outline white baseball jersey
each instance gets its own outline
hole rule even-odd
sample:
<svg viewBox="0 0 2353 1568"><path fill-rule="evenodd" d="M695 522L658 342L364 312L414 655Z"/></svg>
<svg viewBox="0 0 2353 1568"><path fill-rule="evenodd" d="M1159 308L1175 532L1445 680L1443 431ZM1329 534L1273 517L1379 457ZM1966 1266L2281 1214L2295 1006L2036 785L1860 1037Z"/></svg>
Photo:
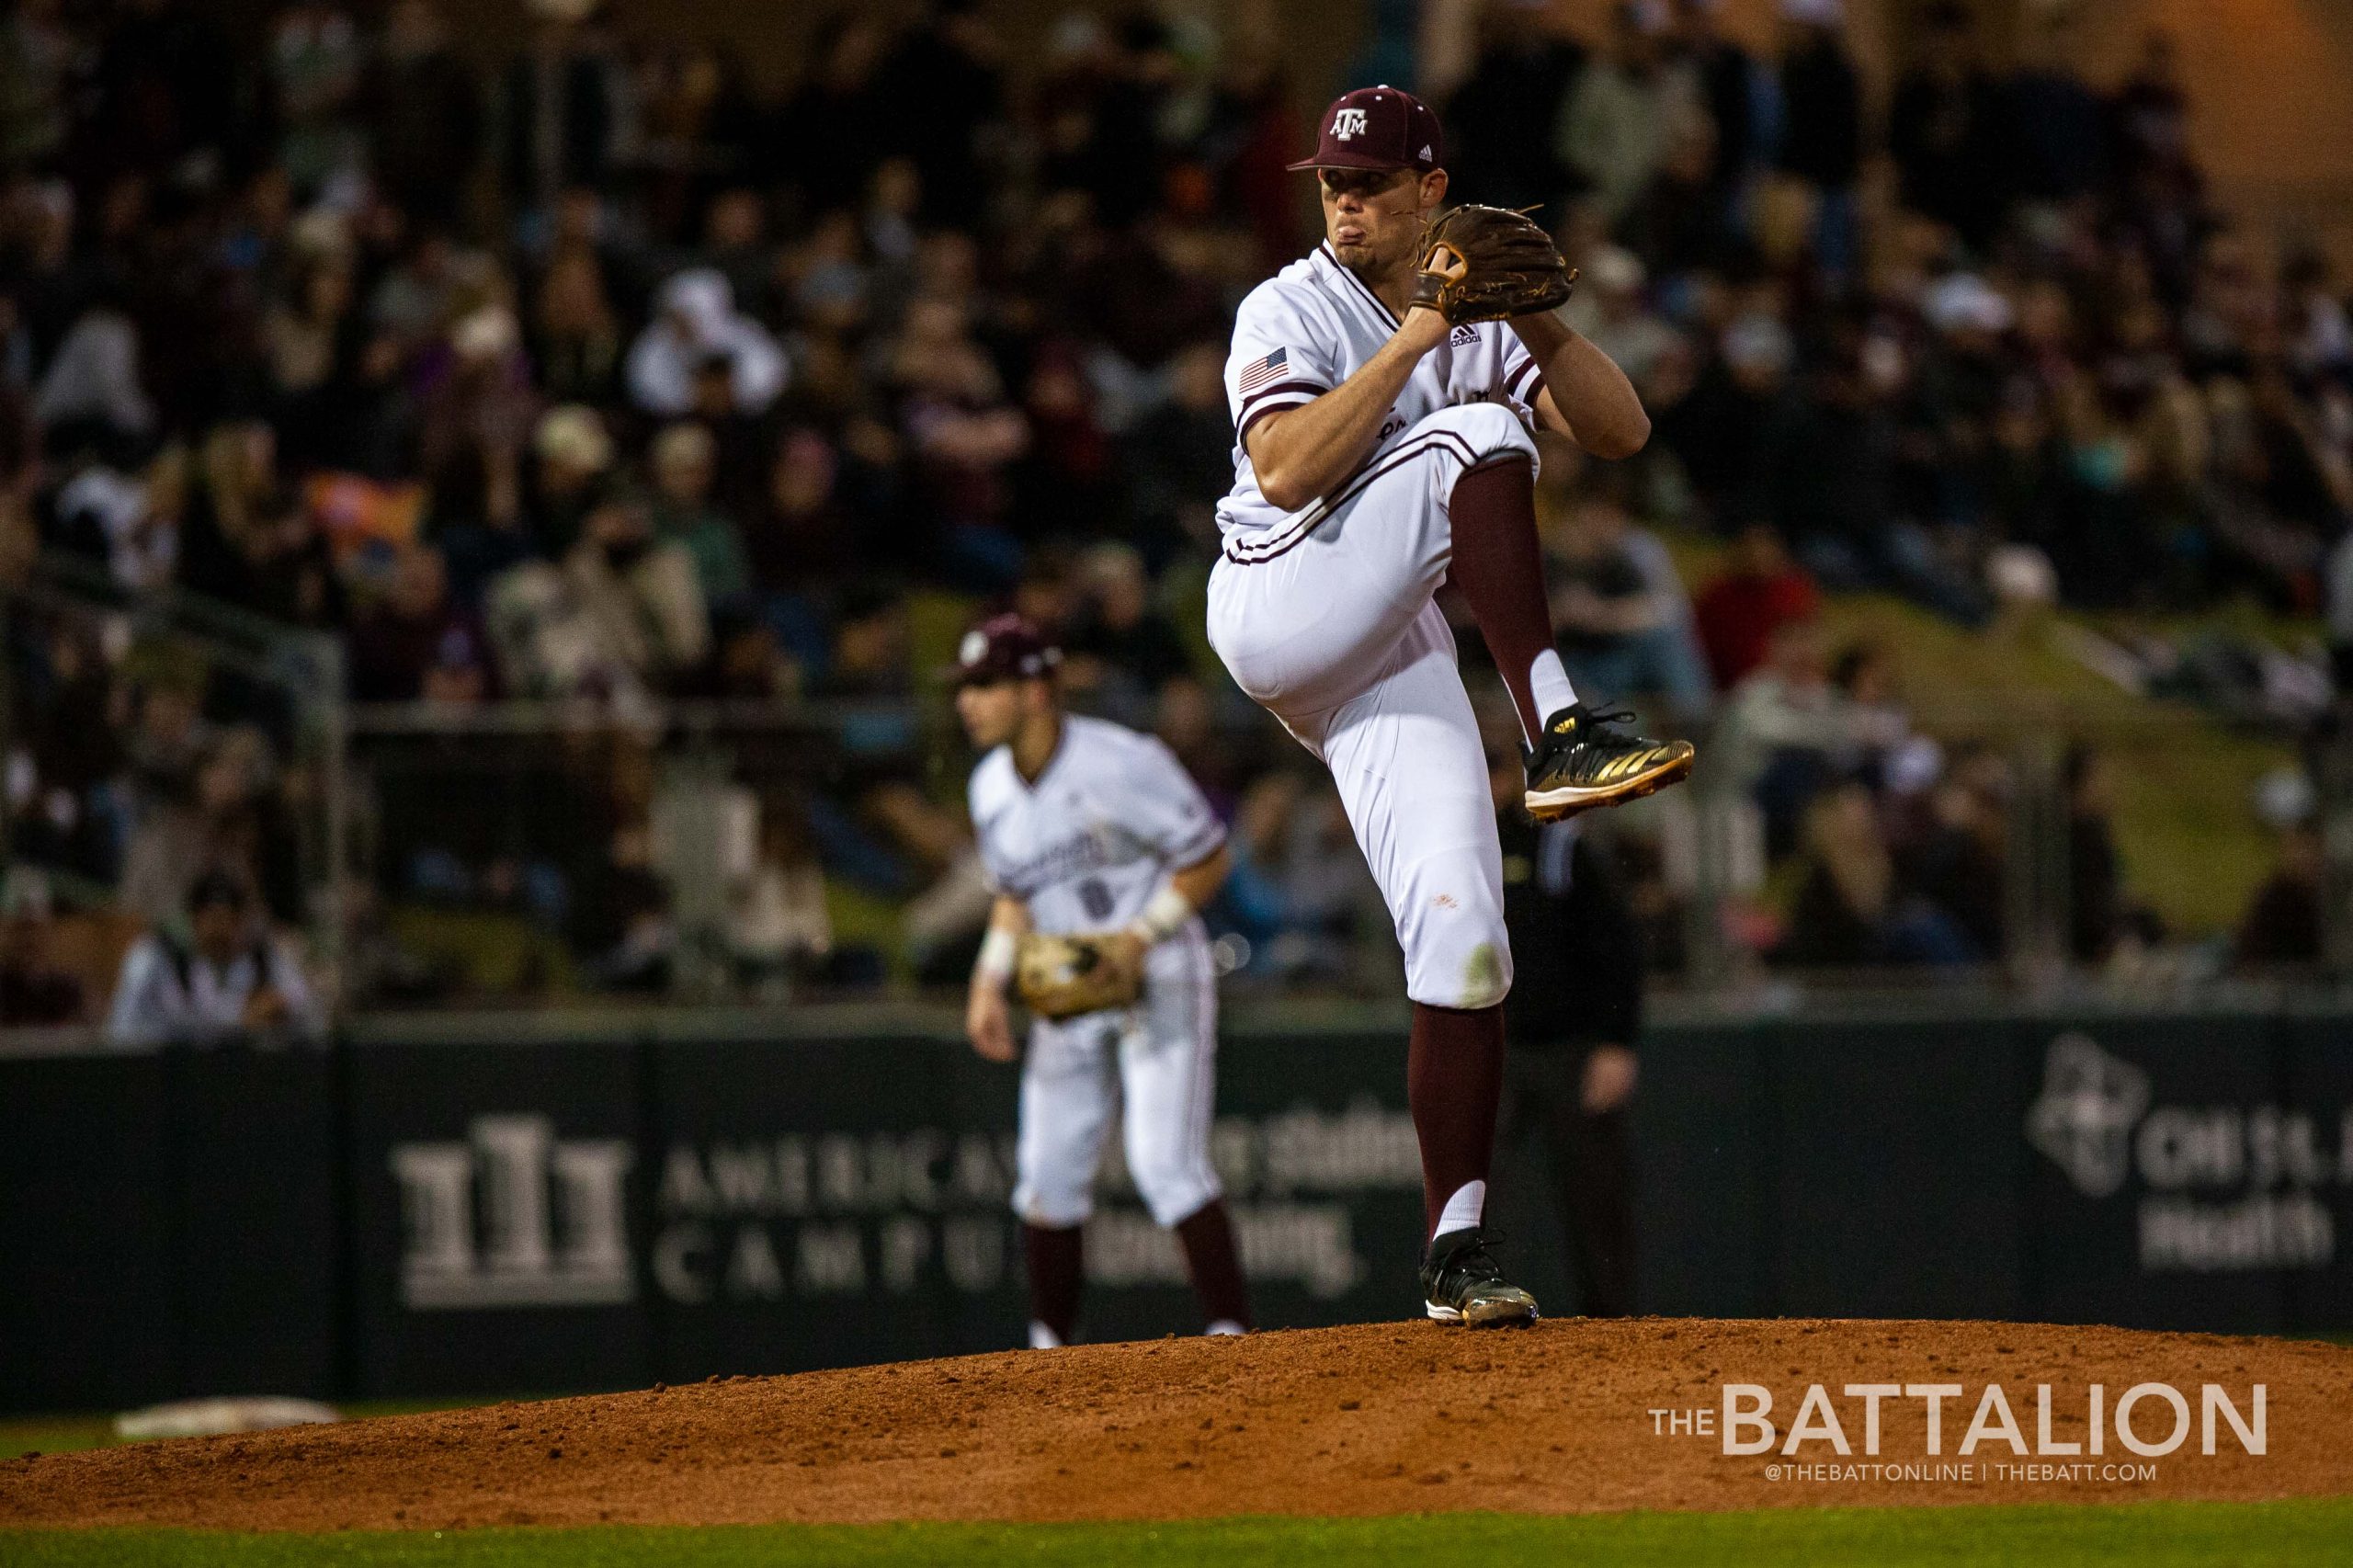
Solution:
<svg viewBox="0 0 2353 1568"><path fill-rule="evenodd" d="M1221 847L1226 832L1173 753L1159 740L1103 721L1067 715L1059 746L1034 784L1020 778L1008 746L999 746L980 761L970 780L969 801L983 867L994 888L1023 902L1037 930L1051 935L1117 929L1138 918L1169 871L1197 863Z"/></svg>
<svg viewBox="0 0 2353 1568"><path fill-rule="evenodd" d="M1284 513L1261 495L1245 439L1252 426L1268 415L1309 403L1355 374L1398 331L1398 321L1364 283L1336 260L1327 243L1252 290L1237 312L1225 375L1230 408L1235 426L1235 485L1216 510L1229 556L1246 560L1281 547L1305 520L1330 510L1346 499L1348 487L1368 482L1400 437L1437 410L1474 403L1501 403L1533 430L1536 401L1543 384L1540 369L1518 335L1502 321L1460 325L1415 368L1382 426L1370 456L1344 487L1300 513Z"/></svg>
<svg viewBox="0 0 2353 1568"><path fill-rule="evenodd" d="M1155 1221L1176 1225L1222 1191L1207 1149L1213 1115L1216 1022L1215 975L1203 926L1198 917L1151 952L1144 994L1138 1006L1060 1020L1034 1019L1023 1067L1014 1208L1029 1222L1075 1226L1092 1213L1094 1183L1114 1113L1123 1112L1127 1165ZM983 866L995 890L1023 901L1037 929L1056 935L1116 928L1136 919L1170 870L1198 863L1224 843L1224 830L1174 754L1159 740L1103 721L1068 716L1056 751L1034 783L1021 779L1007 746L995 749L975 767L968 792Z"/></svg>
<svg viewBox="0 0 2353 1568"><path fill-rule="evenodd" d="M1286 515L1261 496L1243 437L1266 415L1307 403L1354 375L1393 337L1399 324L1371 291L1323 246L1250 293L1238 314L1226 375L1236 435L1234 487L1217 511L1224 543L1209 582L1209 639L1237 683L1326 764L1396 927L1412 1000L1451 1008L1480 1008L1501 1001L1511 977L1495 824L1480 729L1457 668L1453 638L1433 597L1445 580L1453 548L1452 491L1462 473L1491 460L1538 460L1532 434L1542 374L1507 323L1462 325L1418 362L1386 416L1369 456L1348 479L1303 510Z"/></svg>

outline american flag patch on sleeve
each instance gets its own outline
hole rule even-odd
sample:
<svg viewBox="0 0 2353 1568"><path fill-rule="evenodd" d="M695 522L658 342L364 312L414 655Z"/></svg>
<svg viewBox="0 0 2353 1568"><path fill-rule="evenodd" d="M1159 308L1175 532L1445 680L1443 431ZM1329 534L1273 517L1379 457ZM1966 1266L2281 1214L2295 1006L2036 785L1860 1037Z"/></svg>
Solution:
<svg viewBox="0 0 2353 1568"><path fill-rule="evenodd" d="M1287 348L1279 348L1244 367L1239 377L1239 392L1245 397L1256 390L1272 382L1287 365Z"/></svg>

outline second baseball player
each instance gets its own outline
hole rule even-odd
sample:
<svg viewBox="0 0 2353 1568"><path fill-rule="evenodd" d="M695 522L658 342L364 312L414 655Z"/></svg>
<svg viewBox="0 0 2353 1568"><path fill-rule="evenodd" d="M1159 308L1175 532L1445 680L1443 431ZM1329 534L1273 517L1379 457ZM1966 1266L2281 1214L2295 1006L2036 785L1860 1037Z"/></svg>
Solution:
<svg viewBox="0 0 2353 1568"><path fill-rule="evenodd" d="M1216 993L1210 945L1197 911L1221 886L1228 868L1224 828L1172 753L1155 738L1062 710L1053 683L1058 653L1029 621L1006 614L968 632L959 654L958 712L982 757L970 781L970 806L984 869L998 893L969 994L967 1032L983 1057L1010 1062L1016 1053L1006 987L1016 980L1034 1013L1021 1079L1015 1205L1022 1221L1030 1291L1029 1343L1041 1349L1070 1342L1077 1328L1083 1275L1083 1226L1092 1210L1094 1181L1115 1110L1122 1114L1128 1168L1154 1220L1176 1232L1209 1334L1244 1333L1251 1320L1236 1243L1208 1151L1215 1090Z"/></svg>

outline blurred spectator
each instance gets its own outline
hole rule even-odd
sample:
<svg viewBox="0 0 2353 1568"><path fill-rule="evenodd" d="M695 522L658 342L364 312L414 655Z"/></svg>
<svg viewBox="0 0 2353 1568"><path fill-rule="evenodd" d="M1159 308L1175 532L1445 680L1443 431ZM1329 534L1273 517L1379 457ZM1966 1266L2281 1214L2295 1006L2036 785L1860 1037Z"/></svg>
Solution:
<svg viewBox="0 0 2353 1568"><path fill-rule="evenodd" d="M613 461L613 449L604 423L595 410L579 404L552 409L540 420L532 441L537 461L525 500L530 515L530 552L546 556L559 556L571 548Z"/></svg>
<svg viewBox="0 0 2353 1568"><path fill-rule="evenodd" d="M552 403L594 405L609 402L618 387L623 344L598 260L591 249L572 247L556 254L540 277L530 340L541 391Z"/></svg>
<svg viewBox="0 0 2353 1568"><path fill-rule="evenodd" d="M1169 398L1143 416L1126 437L1122 467L1134 486L1132 540L1155 571L1213 540L1215 530L1213 502L1232 482L1233 431L1222 380L1224 345L1202 342L1184 350L1169 364Z"/></svg>
<svg viewBox="0 0 2353 1568"><path fill-rule="evenodd" d="M803 80L784 102L777 117L773 145L777 164L798 191L803 210L813 213L835 211L853 204L892 138L889 123L893 107L875 79L888 35L880 20L855 8L841 8L822 18L810 39Z"/></svg>
<svg viewBox="0 0 2353 1568"><path fill-rule="evenodd" d="M596 28L597 0L529 0L535 28L528 46L508 65L499 119L505 133L504 161L507 191L529 210L544 210L567 185L598 183L609 174L627 124L631 106L627 76Z"/></svg>
<svg viewBox="0 0 2353 1568"><path fill-rule="evenodd" d="M1574 683L1592 699L1660 698L1685 720L1704 714L1712 698L1712 687L1693 628L1693 610L1667 550L1655 535L1634 528L1620 499L1597 486L1568 506L1547 540L1553 559L1547 574L1558 646Z"/></svg>
<svg viewBox="0 0 2353 1568"><path fill-rule="evenodd" d="M437 0L395 0L388 15L381 48L365 85L373 175L387 197L432 227L452 223L460 218L471 178L485 148L485 114L472 70L450 47L445 17Z"/></svg>
<svg viewBox="0 0 2353 1568"><path fill-rule="evenodd" d="M2105 174L2107 164L2107 118L2099 100L2075 70L2077 17L2070 7L2052 7L2027 22L2028 60L2010 78L2004 105L2018 193L2029 200L2063 202L2090 192Z"/></svg>
<svg viewBox="0 0 2353 1568"><path fill-rule="evenodd" d="M1982 251L2004 213L2009 176L2000 88L1981 61L1972 18L1965 6L1945 2L1932 6L1922 19L1915 62L1897 85L1889 112L1889 145L1898 170L1901 198L1906 206L1950 225L1972 248Z"/></svg>
<svg viewBox="0 0 2353 1568"><path fill-rule="evenodd" d="M1140 724L1149 723L1151 701L1167 682L1189 672L1191 660L1181 637L1166 617L1153 607L1142 556L1132 547L1103 543L1089 550L1079 564L1080 607L1062 631L1061 642L1065 657L1063 679L1074 694L1086 694L1091 709Z"/></svg>
<svg viewBox="0 0 2353 1568"><path fill-rule="evenodd" d="M261 895L270 915L287 920L301 915L301 893L294 863L297 846L275 794L275 763L265 738L256 729L239 728L206 734L192 754L176 758L159 749L136 757L144 774L136 823L125 853L119 892L123 905L155 924L176 915L190 888L213 871L224 872ZM149 695L143 739L153 735L168 694L161 689Z"/></svg>
<svg viewBox="0 0 2353 1568"><path fill-rule="evenodd" d="M1694 603L1695 621L1717 687L1730 691L1763 662L1775 634L1785 624L1813 619L1820 608L1820 594L1810 578L1791 562L1778 533L1760 522L1744 528L1725 553L1722 570L1701 589Z"/></svg>
<svg viewBox="0 0 2353 1568"><path fill-rule="evenodd" d="M1515 208L1556 199L1568 182L1552 137L1529 134L1529 127L1551 126L1585 60L1578 43L1552 29L1539 12L1518 5L1488 4L1478 6L1477 56L1471 74L1455 92L1443 113L1451 192L1462 199Z"/></svg>
<svg viewBox="0 0 2353 1568"><path fill-rule="evenodd" d="M808 835L804 813L782 802L774 802L761 812L757 858L749 876L733 890L727 937L732 957L745 977L756 981L814 973L832 951L833 938L823 873Z"/></svg>
<svg viewBox="0 0 2353 1568"><path fill-rule="evenodd" d="M2328 873L2327 856L2314 792L2309 780L2300 773L2283 770L2266 777L2256 787L2256 812L2278 835L2274 868L2252 897L2234 937L2230 958L2234 968L2258 971L2271 967L2317 964L2325 956L2327 933L2323 903Z"/></svg>
<svg viewBox="0 0 2353 1568"><path fill-rule="evenodd" d="M1647 278L1641 260L1620 245L1599 245L1588 257L1584 282L1595 314L1585 333L1618 363L1638 388L1648 382L1661 359L1680 344L1679 335L1648 308L1642 294Z"/></svg>
<svg viewBox="0 0 2353 1568"><path fill-rule="evenodd" d="M157 412L144 387L141 371L141 339L132 320L119 311L98 306L79 316L58 347L38 385L31 411L49 426L84 426L114 437L134 439L147 435L156 423Z"/></svg>
<svg viewBox="0 0 2353 1568"><path fill-rule="evenodd" d="M520 455L461 449L455 453L436 478L427 502L431 541L441 551L453 593L466 605L480 606L487 583L533 555L538 542L528 530L518 481Z"/></svg>
<svg viewBox="0 0 2353 1568"><path fill-rule="evenodd" d="M1604 47L1577 71L1562 102L1552 135L1555 155L1586 187L1585 194L1605 223L1614 223L1643 194L1661 163L1664 150L1700 109L1689 97L1689 79L1665 69L1664 51L1669 20L1666 0L1622 0L1613 7Z"/></svg>
<svg viewBox="0 0 2353 1568"><path fill-rule="evenodd" d="M209 1045L241 1037L316 1039L324 1028L323 1012L295 957L257 920L244 885L225 872L201 878L187 894L188 939L158 930L140 938L125 957L106 1028L109 1040L120 1047L151 1047L172 1043Z"/></svg>
<svg viewBox="0 0 2353 1568"><path fill-rule="evenodd" d="M974 0L929 0L879 67L880 97L886 103L924 105L919 135L902 130L899 149L912 158L923 197L923 217L931 222L961 227L974 225L983 215L990 135L1004 117L1004 42Z"/></svg>
<svg viewBox="0 0 2353 1568"><path fill-rule="evenodd" d="M886 381L898 395L898 426L914 458L923 494L949 529L949 558L970 562L991 585L1015 569L1017 550L998 528L1006 502L1004 471L1029 444L1029 425L1022 412L1009 405L1001 377L970 333L970 324L954 301L927 298L911 303L896 340L886 346Z"/></svg>
<svg viewBox="0 0 2353 1568"><path fill-rule="evenodd" d="M764 412L783 389L788 372L785 358L764 325L738 311L726 275L711 268L697 268L676 274L664 283L656 299L657 313L629 350L625 374L631 399L646 414L673 418L695 412L703 404L697 384L706 375L722 375L730 398L724 411L754 415Z"/></svg>
<svg viewBox="0 0 2353 1568"><path fill-rule="evenodd" d="M161 452L135 477L94 463L59 491L55 503L63 548L103 561L117 587L136 594L169 586L176 571L181 543L181 522L188 494L187 453L175 446Z"/></svg>
<svg viewBox="0 0 2353 1568"><path fill-rule="evenodd" d="M1900 428L1893 400L1904 369L1903 350L1887 337L1849 335L1846 344L1817 369L1810 398L1801 403L1784 403L1765 437L1758 482L1762 512L1792 544L1800 559L1825 586L1841 589L1881 588L1903 592L1961 621L1975 623L1986 608L1972 577L1944 555L1930 530L1900 505Z"/></svg>
<svg viewBox="0 0 2353 1568"><path fill-rule="evenodd" d="M913 692L907 607L904 597L879 585L868 582L850 588L842 597L835 638L822 685L824 695L854 699L904 699Z"/></svg>
<svg viewBox="0 0 2353 1568"><path fill-rule="evenodd" d="M80 982L52 961L53 914L48 880L28 868L17 867L0 880L0 1028L66 1025L83 1021L85 1001Z"/></svg>
<svg viewBox="0 0 2353 1568"><path fill-rule="evenodd" d="M1729 693L1718 727L1711 760L1720 778L1756 799L1765 816L1768 851L1778 857L1793 846L1811 801L1833 779L1861 766L1872 743L1893 739L1886 715L1856 706L1833 682L1820 628L1811 620L1790 620L1776 628L1767 643L1767 659Z"/></svg>
<svg viewBox="0 0 2353 1568"><path fill-rule="evenodd" d="M1704 115L1693 117L1711 155L1707 182L1722 202L1731 199L1756 171L1760 88L1759 62L1719 27L1722 0L1673 0L1678 28L1675 44L1677 68L1689 74Z"/></svg>
<svg viewBox="0 0 2353 1568"><path fill-rule="evenodd" d="M414 370L417 381L418 422L415 463L425 473L438 473L459 451L477 452L497 473L510 472L534 429L539 404L530 386L530 369L515 317L502 303L474 306L453 322L445 336L419 354Z"/></svg>
<svg viewBox="0 0 2353 1568"><path fill-rule="evenodd" d="M1972 750L1958 754L1927 796L1930 816L1927 831L1907 853L1906 863L1915 885L1949 918L1952 934L1968 957L1987 962L1998 960L2006 951L2007 915L2005 901L2007 883L2010 802L2014 786L2007 759L1989 750Z"/></svg>
<svg viewBox="0 0 2353 1568"><path fill-rule="evenodd" d="M439 551L428 545L415 545L400 553L383 598L360 613L350 631L348 660L352 696L359 701L411 702L420 700L460 706L479 702L493 693L487 638L474 615L449 597L448 574Z"/></svg>
<svg viewBox="0 0 2353 1568"><path fill-rule="evenodd" d="M1768 514L1764 486L1770 443L1788 421L1785 406L1796 394L1789 379L1797 356L1790 333L1776 315L1750 310L1727 324L1688 394L1659 412L1655 424L1663 445L1678 459L1705 512L1723 529L1736 528Z"/></svg>
<svg viewBox="0 0 2353 1568"><path fill-rule="evenodd" d="M636 704L658 692L665 682L699 665L710 649L710 621L692 557L681 545L655 539L646 503L625 491L610 490L589 507L578 540L559 562L528 562L492 585L487 612L506 685L519 694L545 698L585 696Z"/></svg>
<svg viewBox="0 0 2353 1568"><path fill-rule="evenodd" d="M806 595L824 585L858 575L862 568L879 563L890 554L886 541L865 529L843 497L842 465L837 449L819 432L803 427L790 429L777 445L759 519L746 538L746 553L753 577L767 593Z"/></svg>
<svg viewBox="0 0 2353 1568"><path fill-rule="evenodd" d="M68 132L67 95L79 62L75 39L60 25L61 0L20 0L0 24L0 166L14 171L47 166L63 149Z"/></svg>
<svg viewBox="0 0 2353 1568"><path fill-rule="evenodd" d="M1670 132L1654 172L1620 221L1617 232L1627 247L1653 272L1681 276L1726 265L1733 259L1736 244L1726 220L1724 192L1713 182L1717 163L1714 131L1710 121L1697 113L1681 116Z"/></svg>
<svg viewBox="0 0 2353 1568"><path fill-rule="evenodd" d="M366 44L347 10L319 0L299 0L280 10L269 45L269 83L278 132L278 163L299 191L312 193L354 177L360 159L362 140L355 113Z"/></svg>
<svg viewBox="0 0 2353 1568"><path fill-rule="evenodd" d="M704 603L714 606L746 593L751 584L741 531L734 521L711 505L716 459L715 444L708 430L697 424L678 423L662 429L653 443L650 464L654 485L652 511L655 537L681 547L691 556Z"/></svg>
<svg viewBox="0 0 2353 1568"><path fill-rule="evenodd" d="M1806 812L1800 885L1785 932L1771 954L1776 963L1815 968L1849 968L1886 964L1945 964L1967 961L1973 954L1967 939L1940 910L1912 893L1899 881L1869 789L1857 780L1834 785L1815 798Z"/></svg>
<svg viewBox="0 0 2353 1568"><path fill-rule="evenodd" d="M1784 39L1779 83L1781 123L1779 166L1806 186L1814 206L1813 244L1821 265L1835 275L1849 272L1857 261L1856 189L1863 149L1863 115L1860 76L1844 43L1844 0L1780 0Z"/></svg>
<svg viewBox="0 0 2353 1568"><path fill-rule="evenodd" d="M2080 744L2067 752L2062 781L2066 795L2070 868L2069 940L2071 955L2081 963L2107 964L2122 950L2144 949L2163 938L2163 928L2151 911L2132 901L2127 889L2113 825L2116 785L2112 765L2102 751Z"/></svg>
<svg viewBox="0 0 2353 1568"><path fill-rule="evenodd" d="M117 877L130 812L119 780L125 763L125 739L132 709L128 692L115 682L105 646L92 629L67 624L38 628L19 622L25 642L11 690L10 732L5 755L9 853L20 864L53 868L104 883ZM194 710L183 705L178 713L192 724Z"/></svg>

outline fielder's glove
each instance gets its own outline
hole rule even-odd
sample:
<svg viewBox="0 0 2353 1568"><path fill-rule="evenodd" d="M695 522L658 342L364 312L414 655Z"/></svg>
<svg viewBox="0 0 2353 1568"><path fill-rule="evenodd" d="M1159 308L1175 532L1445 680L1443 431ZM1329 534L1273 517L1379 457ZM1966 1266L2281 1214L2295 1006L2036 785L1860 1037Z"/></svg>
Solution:
<svg viewBox="0 0 2353 1568"><path fill-rule="evenodd" d="M1120 935L1043 935L1032 932L1020 937L1016 956L1015 987L1027 1006L1043 1017L1057 1019L1131 1006L1139 1000L1143 990L1140 943Z"/></svg>
<svg viewBox="0 0 2353 1568"><path fill-rule="evenodd" d="M1569 300L1576 272L1568 268L1548 233L1520 211L1467 203L1444 212L1426 226L1421 240L1421 254L1412 303L1435 309L1452 325L1553 311Z"/></svg>

